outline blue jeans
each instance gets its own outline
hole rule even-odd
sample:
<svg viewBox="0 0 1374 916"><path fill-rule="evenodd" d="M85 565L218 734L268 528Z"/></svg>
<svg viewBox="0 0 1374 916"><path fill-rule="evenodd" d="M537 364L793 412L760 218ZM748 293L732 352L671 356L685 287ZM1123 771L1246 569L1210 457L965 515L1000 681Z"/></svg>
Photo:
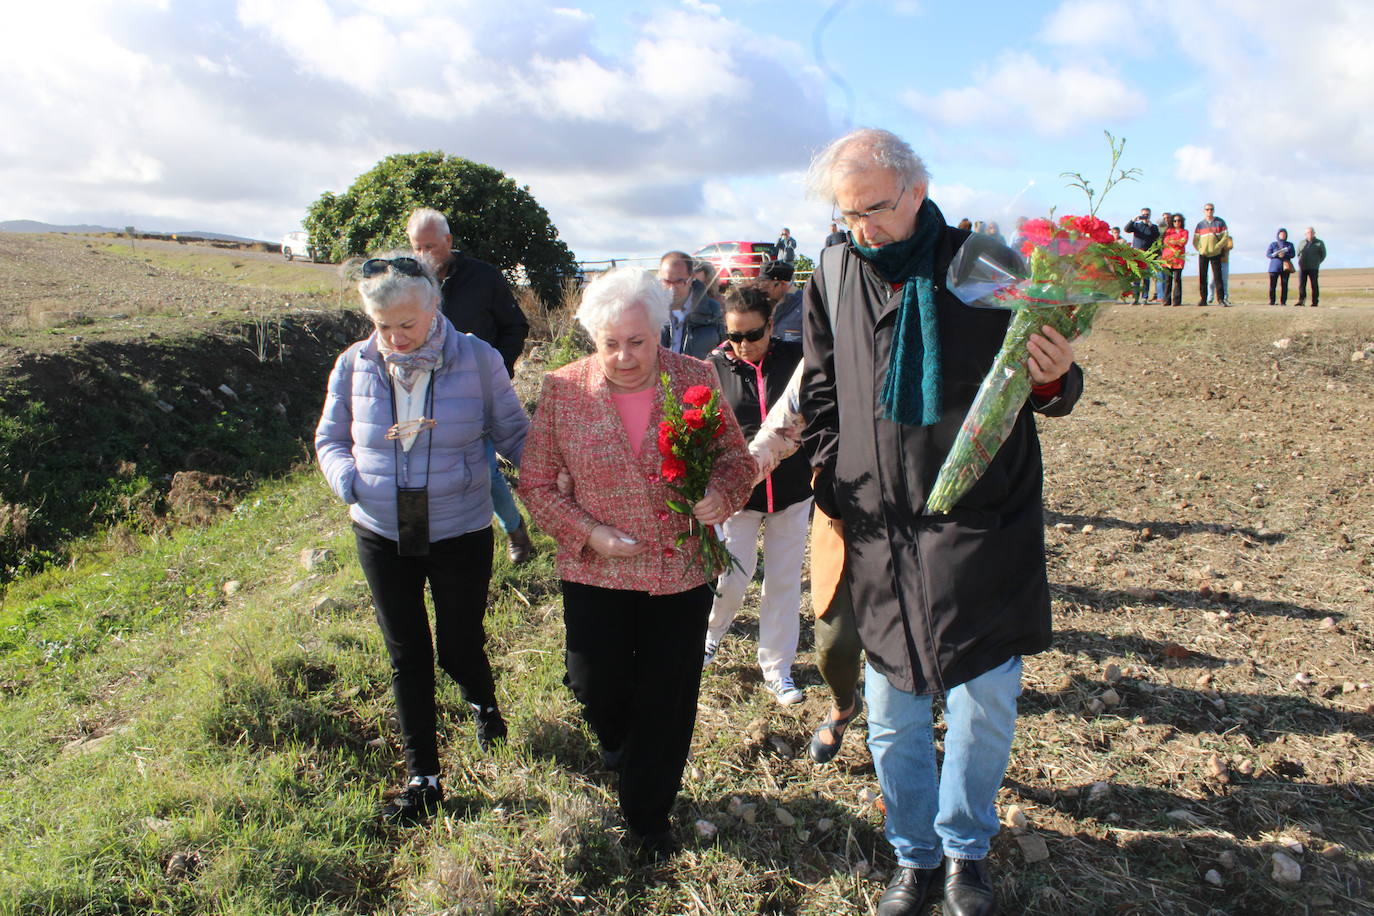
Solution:
<svg viewBox="0 0 1374 916"><path fill-rule="evenodd" d="M1019 656L945 693L946 738L943 765L937 773L933 728L933 696L912 694L894 687L869 663L864 684L869 728L868 740L887 812L885 833L902 867L932 868L940 864L942 856L969 860L986 858L991 839L1000 830L994 802L1008 763L1016 722L1016 700L1020 693L1021 660Z"/></svg>
<svg viewBox="0 0 1374 916"><path fill-rule="evenodd" d="M490 467L491 481L491 490L494 513L503 531L507 533L520 527L522 518L509 485L501 471L497 459L494 445L489 439L485 446Z"/></svg>

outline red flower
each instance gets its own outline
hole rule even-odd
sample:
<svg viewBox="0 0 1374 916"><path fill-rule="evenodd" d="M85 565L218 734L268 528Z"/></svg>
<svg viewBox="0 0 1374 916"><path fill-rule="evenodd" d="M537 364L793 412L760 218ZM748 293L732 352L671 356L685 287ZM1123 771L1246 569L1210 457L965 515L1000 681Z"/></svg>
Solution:
<svg viewBox="0 0 1374 916"><path fill-rule="evenodd" d="M682 459L674 457L666 457L663 461L660 468L660 472L664 480L670 482L674 482L686 477L687 467L685 463Z"/></svg>
<svg viewBox="0 0 1374 916"><path fill-rule="evenodd" d="M656 514L657 519L662 522L667 520L671 517L671 513L665 509L660 509Z"/></svg>
<svg viewBox="0 0 1374 916"><path fill-rule="evenodd" d="M682 416L684 422L689 428L694 430L702 428L705 420L703 412L699 409L690 409L683 411Z"/></svg>
<svg viewBox="0 0 1374 916"><path fill-rule="evenodd" d="M670 547L664 547L662 550L662 557L670 559L674 556L674 550Z"/></svg>
<svg viewBox="0 0 1374 916"><path fill-rule="evenodd" d="M1023 251L1029 252L1030 248L1043 245L1048 242L1053 234L1054 226L1046 219L1032 219L1023 224L1020 231L1026 243L1023 247Z"/></svg>
<svg viewBox="0 0 1374 916"><path fill-rule="evenodd" d="M657 436L657 447L660 454L665 457L669 457L673 455L672 425L666 422L660 424Z"/></svg>
<svg viewBox="0 0 1374 916"><path fill-rule="evenodd" d="M712 395L712 389L706 386L700 385L695 385L688 388L683 395L684 402L698 408L703 407L708 403Z"/></svg>

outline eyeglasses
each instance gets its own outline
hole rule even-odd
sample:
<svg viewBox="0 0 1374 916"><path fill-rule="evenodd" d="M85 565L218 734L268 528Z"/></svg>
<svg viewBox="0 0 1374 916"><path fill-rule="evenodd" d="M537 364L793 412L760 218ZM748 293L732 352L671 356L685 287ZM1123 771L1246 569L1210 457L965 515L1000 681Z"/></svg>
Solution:
<svg viewBox="0 0 1374 916"><path fill-rule="evenodd" d="M665 279L661 279L660 282L666 286L675 287L688 285L691 281L690 277L686 278L674 279L673 280Z"/></svg>
<svg viewBox="0 0 1374 916"><path fill-rule="evenodd" d="M423 270L418 260L410 257L398 257L390 259L373 258L364 262L361 269L362 278L370 278L389 269L408 276L417 277L423 276Z"/></svg>
<svg viewBox="0 0 1374 916"><path fill-rule="evenodd" d="M832 211L832 221L843 221L847 227L854 228L864 220L877 217L882 214L895 210L906 192L910 188L904 187L892 204L863 211Z"/></svg>
<svg viewBox="0 0 1374 916"><path fill-rule="evenodd" d="M727 332L726 336L731 342L738 343L746 341L751 342L757 342L764 337L768 329L768 325L766 324L747 332Z"/></svg>

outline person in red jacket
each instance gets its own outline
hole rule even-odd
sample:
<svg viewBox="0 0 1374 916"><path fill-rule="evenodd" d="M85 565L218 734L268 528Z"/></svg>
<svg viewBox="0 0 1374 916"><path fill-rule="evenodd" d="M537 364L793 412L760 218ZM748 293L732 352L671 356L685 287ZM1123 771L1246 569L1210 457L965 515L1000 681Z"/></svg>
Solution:
<svg viewBox="0 0 1374 916"><path fill-rule="evenodd" d="M1185 225L1182 214L1171 214L1170 225L1164 234L1161 255L1161 263L1165 272L1163 302L1165 306L1181 306L1182 290L1182 272L1185 265L1190 234Z"/></svg>

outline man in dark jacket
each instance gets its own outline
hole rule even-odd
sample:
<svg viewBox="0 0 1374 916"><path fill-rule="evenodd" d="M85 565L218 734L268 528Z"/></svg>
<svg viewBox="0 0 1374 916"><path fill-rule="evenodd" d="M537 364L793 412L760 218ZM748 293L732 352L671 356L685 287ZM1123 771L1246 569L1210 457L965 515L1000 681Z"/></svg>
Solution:
<svg viewBox="0 0 1374 916"><path fill-rule="evenodd" d="M929 490L1005 334L1009 312L966 307L944 287L948 265L970 233L947 226L941 211L926 198L929 176L908 145L890 132L865 129L832 142L811 164L812 193L834 204L852 233L849 246L827 249L805 291L804 443L817 474L816 507L843 525L850 590L861 640L869 658L865 684L870 741L887 812L886 833L899 862L877 911L884 916L919 913L944 872L944 913L959 916L995 912L994 887L983 860L999 827L994 801L1010 756L1022 657L1050 645L1050 604L1043 543L1042 468L1034 414L1066 415L1082 391L1082 377L1069 342L1049 327L1030 337L1028 367L1033 392L1007 440L977 483L949 514L931 516L924 508ZM944 696L946 728L944 768L937 774L932 732L933 696ZM1004 246L996 256L1016 267L1020 259Z"/></svg>
<svg viewBox="0 0 1374 916"><path fill-rule="evenodd" d="M1326 247L1323 241L1317 238L1313 227L1306 227L1304 239L1297 248L1297 265L1299 274L1298 299L1297 306L1302 307L1305 303L1307 286L1310 280L1311 288L1311 307L1318 307L1319 291L1318 275L1320 265L1326 256Z"/></svg>
<svg viewBox="0 0 1374 916"><path fill-rule="evenodd" d="M774 261L763 265L758 280L759 287L768 296L772 309L772 321L773 335L785 341L800 344L802 336L802 320L803 312L801 291L795 288L794 281L795 271L791 264Z"/></svg>
<svg viewBox="0 0 1374 916"><path fill-rule="evenodd" d="M709 296L704 285L691 277L694 265L690 255L680 251L670 251L662 256L658 273L659 280L672 296L669 322L662 330L660 343L674 352L705 359L724 338L722 307L719 302Z"/></svg>
<svg viewBox="0 0 1374 916"><path fill-rule="evenodd" d="M503 274L492 265L466 255L452 247L452 237L446 217L435 209L421 208L412 212L407 223L407 233L412 249L433 267L441 283L441 311L459 332L470 333L490 344L501 353L509 374L513 377L515 362L522 352L529 326ZM533 545L509 486L497 463L495 451L489 444L493 506L498 521L508 536L508 556L515 565L526 562L533 553Z"/></svg>
<svg viewBox="0 0 1374 916"><path fill-rule="evenodd" d="M1125 225L1124 232L1132 236L1132 247L1139 250L1147 250L1154 246L1160 237L1160 230L1151 218L1151 208L1144 206L1136 218ZM1150 273L1139 279L1133 291L1133 304L1138 304L1141 298L1150 299ZM1157 281L1153 299L1158 302L1160 290Z"/></svg>

